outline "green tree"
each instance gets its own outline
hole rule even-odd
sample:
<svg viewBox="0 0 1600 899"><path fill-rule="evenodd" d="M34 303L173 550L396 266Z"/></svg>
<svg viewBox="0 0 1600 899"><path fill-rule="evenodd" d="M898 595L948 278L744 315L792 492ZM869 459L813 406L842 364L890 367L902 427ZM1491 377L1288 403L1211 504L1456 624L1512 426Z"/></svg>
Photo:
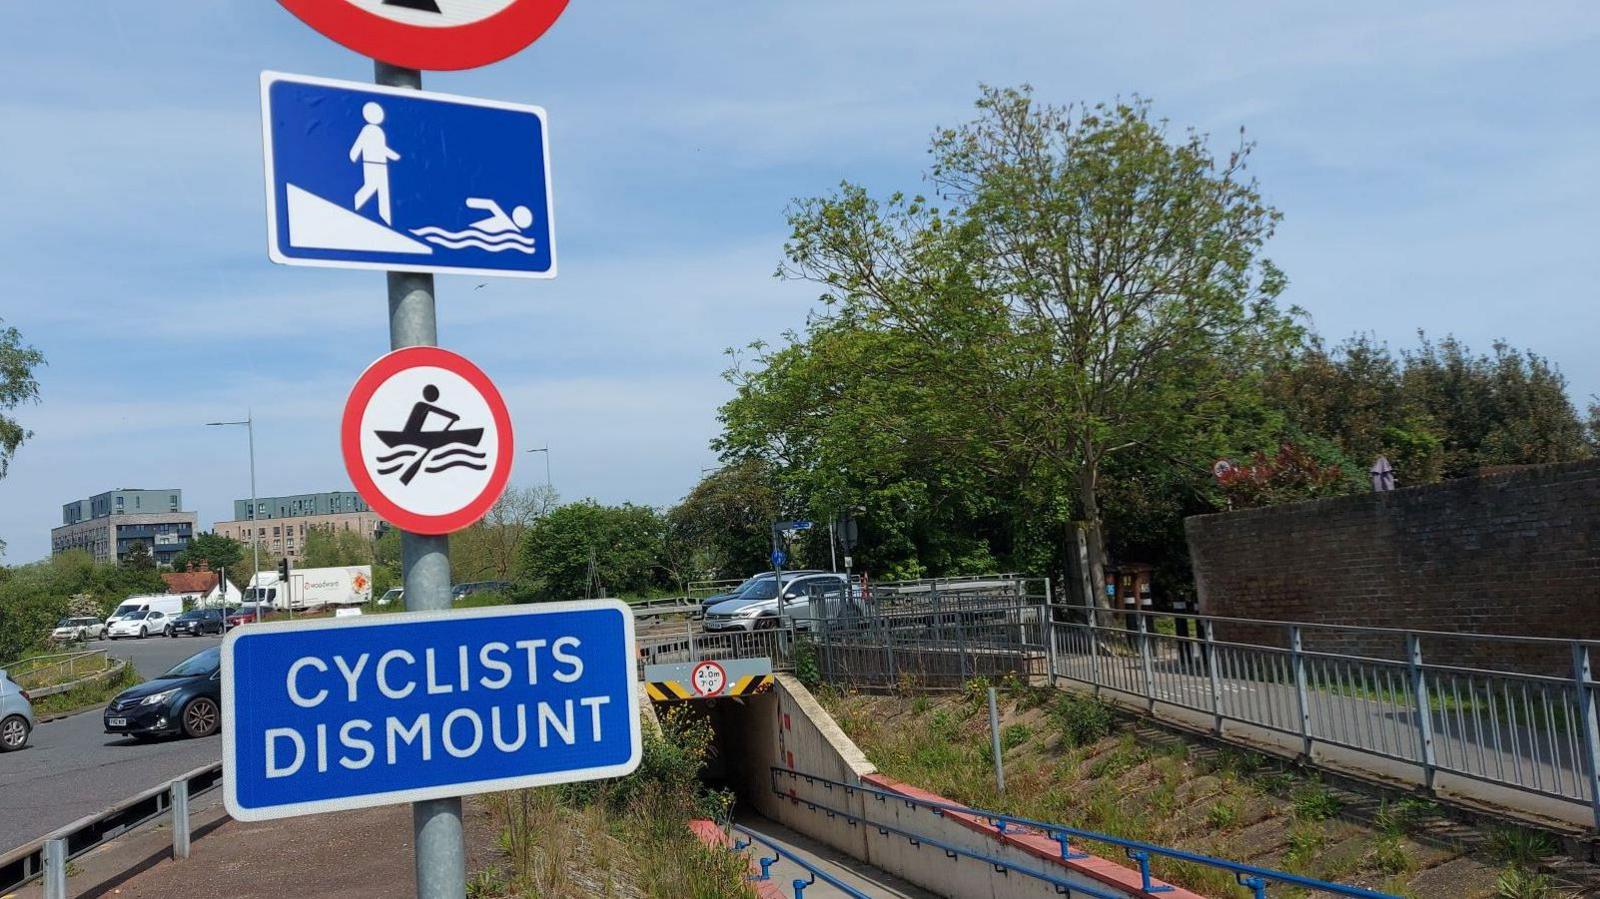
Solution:
<svg viewBox="0 0 1600 899"><path fill-rule="evenodd" d="M20 333L13 327L0 327L0 480L6 476L12 456L33 433L7 413L28 402L38 402L39 386L35 376L35 370L46 363L41 352L23 343ZM5 543L0 539L0 556L4 553Z"/></svg>
<svg viewBox="0 0 1600 899"><path fill-rule="evenodd" d="M635 595L648 592L664 584L662 557L665 520L651 507L631 505L603 506L591 500L559 506L529 527L520 556L521 581L530 585L533 595L540 600L563 600L599 595Z"/></svg>
<svg viewBox="0 0 1600 899"><path fill-rule="evenodd" d="M553 490L542 485L534 487L509 487L480 521L451 536L450 552L453 577L458 582L493 580L512 582L518 576L518 557L529 529L558 504L558 497Z"/></svg>
<svg viewBox="0 0 1600 899"><path fill-rule="evenodd" d="M247 548L244 544L229 537L211 532L204 532L197 535L185 548L173 557L174 570L185 571L192 565L198 568L203 564L212 571L225 571L232 582L242 586L250 581L249 565L245 563Z"/></svg>
<svg viewBox="0 0 1600 899"><path fill-rule="evenodd" d="M770 465L757 457L734 461L703 478L683 500L666 514L670 553L680 560L676 567L686 572L686 580L716 577L726 578L743 577L768 566L771 524L779 518L778 492Z"/></svg>
<svg viewBox="0 0 1600 899"><path fill-rule="evenodd" d="M152 570L157 566L148 546L143 541L135 541L121 560L121 567L131 571Z"/></svg>
<svg viewBox="0 0 1600 899"><path fill-rule="evenodd" d="M1045 502L1058 498L1086 532L1095 601L1104 597L1103 479L1114 456L1138 450L1190 458L1218 445L1223 423L1254 414L1266 361L1288 351L1300 334L1274 304L1284 278L1261 254L1278 218L1245 174L1249 143L1218 160L1198 132L1172 138L1143 101L1078 108L1036 104L1029 90L984 89L977 120L935 136L930 176L944 209L921 197L892 196L882 204L849 183L835 196L802 202L794 209L784 274L821 284L838 317L868 329L900 332L927 347L924 389L945 394L945 404L985 417L990 447L1006 469L1029 472L1027 489Z"/></svg>
<svg viewBox="0 0 1600 899"><path fill-rule="evenodd" d="M304 543L301 566L311 568L373 565L375 557L374 540L363 532L338 530L328 526L314 526L307 529Z"/></svg>

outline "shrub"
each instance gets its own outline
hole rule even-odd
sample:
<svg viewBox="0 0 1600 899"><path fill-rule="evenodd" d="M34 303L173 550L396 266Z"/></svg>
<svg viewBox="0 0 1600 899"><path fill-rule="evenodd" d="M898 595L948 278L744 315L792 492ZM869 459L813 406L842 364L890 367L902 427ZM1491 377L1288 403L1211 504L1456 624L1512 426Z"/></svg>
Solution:
<svg viewBox="0 0 1600 899"><path fill-rule="evenodd" d="M1294 814L1299 820L1311 822L1326 820L1338 814L1342 807L1342 802L1331 791L1321 784L1312 783L1305 786L1296 791L1293 797Z"/></svg>
<svg viewBox="0 0 1600 899"><path fill-rule="evenodd" d="M1497 827L1489 833L1488 850L1500 862L1519 867L1527 867L1535 864L1540 860L1555 854L1556 850L1555 842L1547 834L1518 827Z"/></svg>
<svg viewBox="0 0 1600 899"><path fill-rule="evenodd" d="M1549 877L1541 873L1535 873L1517 866L1512 866L1503 871L1496 881L1496 895L1502 899L1548 899L1556 895Z"/></svg>
<svg viewBox="0 0 1600 899"><path fill-rule="evenodd" d="M1391 875L1403 874L1413 869L1414 863L1400 836L1393 834L1387 834L1377 838L1363 860L1367 865Z"/></svg>
<svg viewBox="0 0 1600 899"><path fill-rule="evenodd" d="M1207 822L1213 829L1222 830L1230 828L1236 824L1239 818L1239 809L1231 803L1219 802L1212 805L1207 814Z"/></svg>
<svg viewBox="0 0 1600 899"><path fill-rule="evenodd" d="M1001 736L1002 751L1008 751L1027 742L1032 737L1032 730L1028 725L1019 723L1006 726L1002 729Z"/></svg>
<svg viewBox="0 0 1600 899"><path fill-rule="evenodd" d="M1066 692L1059 697L1050 714L1068 745L1078 747L1103 739L1112 732L1114 717L1110 707L1096 698Z"/></svg>

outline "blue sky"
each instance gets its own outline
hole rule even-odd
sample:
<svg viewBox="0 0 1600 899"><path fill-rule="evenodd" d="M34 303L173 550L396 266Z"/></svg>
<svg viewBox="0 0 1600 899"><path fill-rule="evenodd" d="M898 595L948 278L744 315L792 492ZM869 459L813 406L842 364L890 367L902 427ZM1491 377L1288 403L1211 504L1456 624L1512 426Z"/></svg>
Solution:
<svg viewBox="0 0 1600 899"><path fill-rule="evenodd" d="M1564 369L1579 401L1600 390L1593 280L1600 194L1600 15L1591 2L1248 3L895 0L737 3L576 0L546 38L512 60L477 71L426 76L431 89L546 106L550 113L561 278L547 282L446 278L439 281L441 343L471 357L502 385L523 446L551 445L554 484L565 496L669 504L715 462L706 445L725 397L722 349L803 325L816 289L775 281L787 202L853 178L879 191L919 188L929 133L968 116L978 83L1029 84L1056 103L1143 94L1172 122L1210 131L1224 147L1242 125L1259 145L1253 168L1285 219L1269 252L1292 280L1285 299L1309 310L1319 331L1335 338L1363 329L1405 346L1418 327L1484 348L1497 336L1548 355ZM387 346L382 274L281 268L266 261L258 93L261 69L368 81L372 66L266 2L76 0L72 3L10 3L0 10L0 241L7 282L0 315L46 353L41 405L20 410L35 434L0 485L0 532L12 563L44 556L62 503L115 487L180 487L207 527L248 491L243 435L201 424L255 410L262 495L348 488L337 450L337 417L350 383ZM524 455L514 482L542 482L542 459Z"/></svg>

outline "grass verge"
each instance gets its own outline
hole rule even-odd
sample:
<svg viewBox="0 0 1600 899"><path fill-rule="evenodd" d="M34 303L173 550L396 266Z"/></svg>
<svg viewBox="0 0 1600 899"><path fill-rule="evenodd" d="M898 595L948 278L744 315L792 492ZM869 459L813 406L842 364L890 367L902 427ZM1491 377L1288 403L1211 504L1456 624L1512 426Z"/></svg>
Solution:
<svg viewBox="0 0 1600 899"><path fill-rule="evenodd" d="M36 717L40 718L70 713L97 706L103 705L120 692L144 681L131 663L125 665L120 673L101 682L85 685L66 692L40 698L32 702Z"/></svg>

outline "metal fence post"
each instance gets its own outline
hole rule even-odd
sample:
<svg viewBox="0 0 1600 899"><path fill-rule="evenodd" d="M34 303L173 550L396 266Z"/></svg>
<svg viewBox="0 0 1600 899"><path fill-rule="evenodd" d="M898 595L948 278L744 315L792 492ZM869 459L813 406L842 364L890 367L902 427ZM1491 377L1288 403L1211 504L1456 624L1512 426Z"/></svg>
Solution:
<svg viewBox="0 0 1600 899"><path fill-rule="evenodd" d="M67 899L66 885L67 843L65 839L53 839L46 842L43 849L43 889L44 899Z"/></svg>
<svg viewBox="0 0 1600 899"><path fill-rule="evenodd" d="M1222 693L1213 622L1208 618L1202 622L1204 644L1203 649L1209 677L1210 696L1213 715L1213 733L1220 738L1223 734Z"/></svg>
<svg viewBox="0 0 1600 899"><path fill-rule="evenodd" d="M1093 690L1093 695L1098 698L1101 692L1101 678L1098 630L1097 628L1095 610L1091 608L1086 608L1086 616L1090 648L1091 670L1090 674Z"/></svg>
<svg viewBox="0 0 1600 899"><path fill-rule="evenodd" d="M1590 804L1596 827L1600 829L1600 726L1597 722L1589 648L1584 644L1575 642L1572 647L1575 685L1575 699L1578 705L1582 736Z"/></svg>
<svg viewBox="0 0 1600 899"><path fill-rule="evenodd" d="M191 841L191 825L189 811L189 793L187 780L180 779L173 782L170 788L170 797L173 843L173 855L175 859L186 859L190 857Z"/></svg>
<svg viewBox="0 0 1600 899"><path fill-rule="evenodd" d="M1138 632L1138 638L1148 711L1153 714L1155 709L1156 695L1154 684L1153 662L1146 618L1143 614L1136 613Z"/></svg>
<svg viewBox="0 0 1600 899"><path fill-rule="evenodd" d="M1003 753L997 706L997 689L992 686L988 688L988 707L991 732L992 750L998 795L1004 796L1005 791L1005 784L1003 764Z"/></svg>
<svg viewBox="0 0 1600 899"><path fill-rule="evenodd" d="M1423 665L1420 638L1410 633L1406 637L1407 645L1408 667L1410 672L1418 722L1417 733L1419 745L1420 761L1424 769L1425 787L1430 794L1434 791L1436 764L1431 714L1431 705Z"/></svg>
<svg viewBox="0 0 1600 899"><path fill-rule="evenodd" d="M1291 660L1296 691L1303 759L1310 762L1312 754L1312 739L1310 725L1310 709L1308 699L1308 687L1301 629L1298 625L1290 627L1290 640Z"/></svg>
<svg viewBox="0 0 1600 899"><path fill-rule="evenodd" d="M1053 608L1050 603L1049 588L1046 580L1046 593L1041 610L1043 633L1047 648L1046 659L1047 663L1048 685L1054 687L1057 674L1057 657L1056 632Z"/></svg>
<svg viewBox="0 0 1600 899"><path fill-rule="evenodd" d="M892 642L892 632L886 619L880 619L882 623L880 627L880 633L883 639L888 679L888 685L891 689L895 687L897 682L895 668L894 652Z"/></svg>
<svg viewBox="0 0 1600 899"><path fill-rule="evenodd" d="M698 661L698 656L696 655L694 625L692 617L685 620L686 622L688 641L688 654L690 662Z"/></svg>

